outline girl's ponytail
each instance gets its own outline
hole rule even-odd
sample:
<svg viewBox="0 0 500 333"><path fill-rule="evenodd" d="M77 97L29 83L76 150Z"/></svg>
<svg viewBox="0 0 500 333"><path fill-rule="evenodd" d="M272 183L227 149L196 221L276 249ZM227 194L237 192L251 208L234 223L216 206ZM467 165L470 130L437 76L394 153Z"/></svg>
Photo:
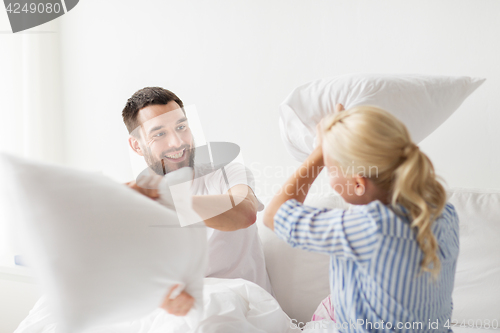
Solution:
<svg viewBox="0 0 500 333"><path fill-rule="evenodd" d="M406 128L397 118L380 108L369 106L360 106L335 114L324 120L322 124L323 146L330 158L335 161L339 166L348 170L353 166L358 170L377 170L376 175L368 174L361 174L368 178L381 189L389 193L388 201L392 203L394 207L403 206L411 217L411 225L416 231L417 241L424 255L421 264L422 270L432 273L433 277L437 277L441 265L437 255L438 243L432 232L431 226L434 221L441 213L446 203L446 194L444 188L438 181L432 164L428 157L413 143Z"/></svg>
<svg viewBox="0 0 500 333"><path fill-rule="evenodd" d="M393 177L391 199L393 205L399 204L406 208L412 219L411 226L417 229L417 241L424 255L421 265L422 270L430 272L435 279L440 271L441 264L437 255L438 247L438 243L431 229L432 223L441 213L446 203L446 193L443 186L439 182L436 177L433 165L427 156L413 143L409 143L403 150L402 155L403 162L394 170Z"/></svg>

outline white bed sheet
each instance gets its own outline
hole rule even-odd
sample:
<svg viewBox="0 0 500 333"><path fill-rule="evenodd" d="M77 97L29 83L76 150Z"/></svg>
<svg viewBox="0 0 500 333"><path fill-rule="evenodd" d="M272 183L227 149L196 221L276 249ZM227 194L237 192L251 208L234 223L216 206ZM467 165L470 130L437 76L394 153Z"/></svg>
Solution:
<svg viewBox="0 0 500 333"><path fill-rule="evenodd" d="M205 278L204 283L204 313L201 321L196 325L190 317L178 317L167 313L159 308L149 315L139 320L109 326L93 328L85 331L85 333L197 333L233 333L237 332L254 333L284 333L301 332L300 329L292 329L290 318L285 314L277 302L269 293L259 286L251 282L241 279L227 279ZM46 298L42 297L36 304L27 317L13 333L68 333L59 331L59 327L47 307Z"/></svg>

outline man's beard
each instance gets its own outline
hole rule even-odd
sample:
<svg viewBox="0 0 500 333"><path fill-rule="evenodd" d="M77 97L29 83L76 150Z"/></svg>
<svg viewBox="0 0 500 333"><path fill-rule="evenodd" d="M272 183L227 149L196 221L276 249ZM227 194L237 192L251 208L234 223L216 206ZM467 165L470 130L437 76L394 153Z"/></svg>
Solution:
<svg viewBox="0 0 500 333"><path fill-rule="evenodd" d="M188 166L192 168L194 167L195 154L194 141L193 144L193 149L188 146L183 147L185 150L184 154L188 154L185 160L176 164L176 168L174 169L168 166L168 158L163 156L167 155L164 153L162 154L163 158L159 159L153 156L153 155L149 149L150 148L146 149L144 157L146 162L151 169L158 175L163 176L172 171Z"/></svg>

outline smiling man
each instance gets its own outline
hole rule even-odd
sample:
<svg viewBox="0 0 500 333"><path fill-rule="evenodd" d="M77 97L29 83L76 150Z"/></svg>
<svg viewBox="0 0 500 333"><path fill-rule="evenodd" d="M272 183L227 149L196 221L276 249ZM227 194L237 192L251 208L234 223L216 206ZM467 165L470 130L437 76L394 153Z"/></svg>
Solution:
<svg viewBox="0 0 500 333"><path fill-rule="evenodd" d="M164 175L171 171L187 166L194 167L194 142L181 101L171 93L163 92L157 88L145 88L137 93L130 99L122 114L131 134L129 138L129 144L135 152L144 157L149 167L158 175ZM151 104L167 101L171 94L176 100L171 100L164 104ZM159 97L143 95L147 93L155 95L157 91ZM140 106L144 107L135 113ZM132 131L132 126L136 126Z"/></svg>
<svg viewBox="0 0 500 333"><path fill-rule="evenodd" d="M207 227L208 247L208 264L206 277L229 278L241 278L254 282L271 293L271 288L265 265L263 251L255 223L257 211L263 210L263 205L254 195L254 180L250 170L238 163L231 163L222 169L212 170L211 165L195 163L195 143L191 132L182 101L172 92L158 87L147 87L136 92L128 101L122 113L123 120L130 134L129 141L130 146L138 155L143 156L149 167L146 172L162 176L186 166L192 167L194 172L191 190L193 197L193 208L203 219ZM134 181L127 184L133 189L152 198L159 198L158 191L153 187L143 188ZM168 304L163 307L172 314L185 314L185 310L175 313L171 308L176 307ZM227 208L228 196L231 200L232 207ZM181 293L180 297L189 297ZM183 305L190 302L178 302Z"/></svg>

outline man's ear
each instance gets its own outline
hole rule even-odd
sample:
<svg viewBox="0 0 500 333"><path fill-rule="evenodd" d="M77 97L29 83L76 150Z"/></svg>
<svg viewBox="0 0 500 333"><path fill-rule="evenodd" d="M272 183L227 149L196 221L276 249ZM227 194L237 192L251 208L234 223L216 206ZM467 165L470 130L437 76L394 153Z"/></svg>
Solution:
<svg viewBox="0 0 500 333"><path fill-rule="evenodd" d="M143 152L139 144L138 139L131 135L129 137L129 144L132 149L136 153L141 156L144 156Z"/></svg>
<svg viewBox="0 0 500 333"><path fill-rule="evenodd" d="M354 190L356 195L361 196L365 194L366 190L367 182L368 184L367 178L364 177L359 175L355 175L354 178L355 185L355 189Z"/></svg>

